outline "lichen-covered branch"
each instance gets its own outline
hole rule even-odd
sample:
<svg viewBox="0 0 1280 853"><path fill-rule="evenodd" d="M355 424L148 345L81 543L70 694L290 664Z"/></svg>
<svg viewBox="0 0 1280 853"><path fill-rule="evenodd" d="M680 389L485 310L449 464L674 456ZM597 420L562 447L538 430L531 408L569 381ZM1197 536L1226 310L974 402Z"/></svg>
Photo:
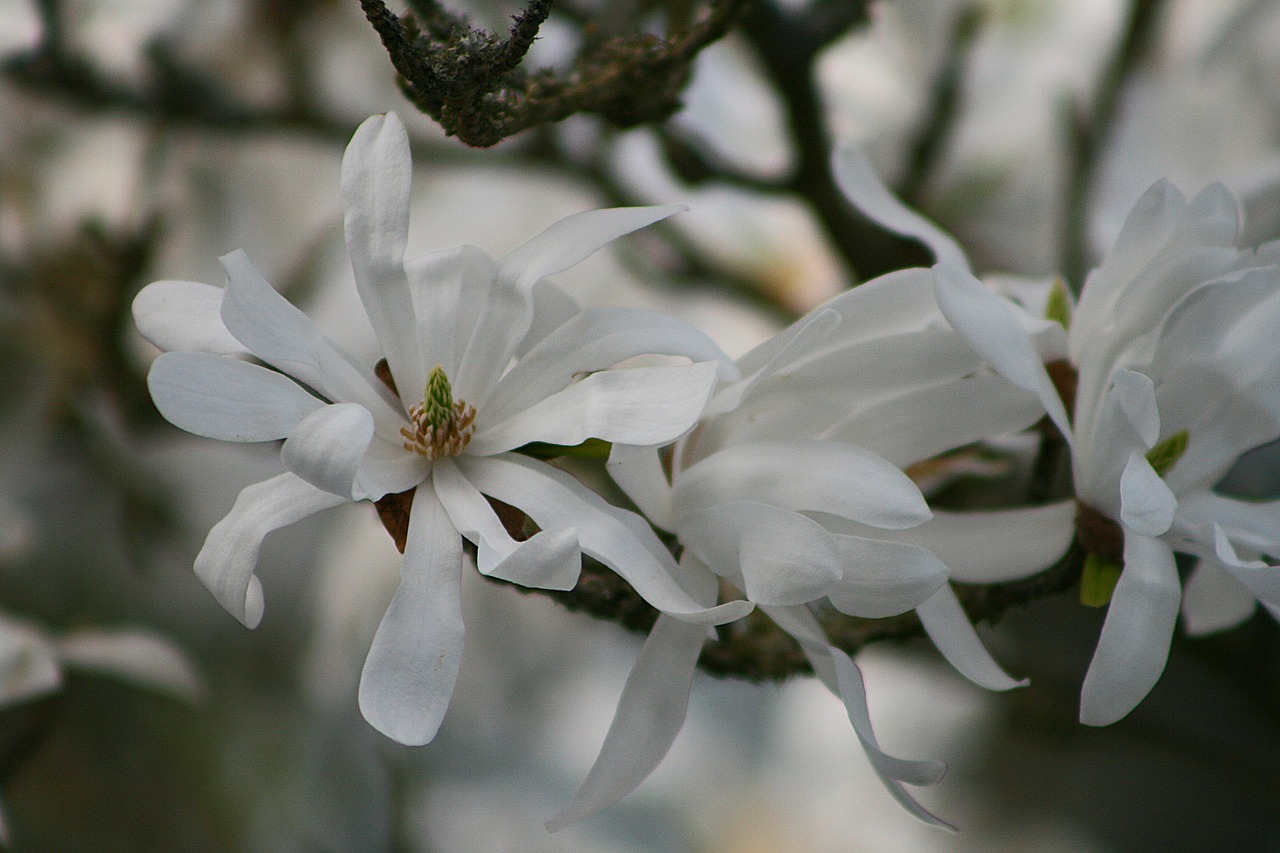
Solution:
<svg viewBox="0 0 1280 853"><path fill-rule="evenodd" d="M466 20L427 0L415 4L415 13L400 19L380 0L361 0L361 5L402 80L405 94L417 107L440 123L447 133L472 146L487 147L525 129L562 120L576 113L597 113L619 128L661 121L677 109L695 57L700 50L725 34L745 0L715 0L703 16L687 27L662 38L648 33L617 36L586 43L568 71L526 70L520 64L551 9L551 0L532 0L505 37L473 28Z"/></svg>

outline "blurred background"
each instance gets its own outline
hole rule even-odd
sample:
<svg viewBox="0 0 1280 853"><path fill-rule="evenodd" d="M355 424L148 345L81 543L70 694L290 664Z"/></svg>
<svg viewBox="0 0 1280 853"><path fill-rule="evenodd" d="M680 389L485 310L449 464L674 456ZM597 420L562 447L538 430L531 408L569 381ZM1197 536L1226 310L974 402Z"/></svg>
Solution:
<svg viewBox="0 0 1280 853"><path fill-rule="evenodd" d="M405 748L374 733L355 708L359 666L398 576L399 556L369 505L341 507L272 535L261 558L267 615L252 633L223 611L190 570L204 536L243 488L279 466L274 447L220 445L173 429L150 406L143 379L154 350L133 332L128 305L142 285L161 278L222 283L217 257L243 248L274 284L356 354L376 359L376 346L356 298L341 236L337 167L349 135L367 114L397 110L415 141L412 252L472 243L498 256L569 212L617 204L685 202L690 211L599 254L556 280L583 303L657 306L696 322L735 356L841 289L886 270L927 260L918 247L877 231L834 197L825 164L834 143L861 145L900 195L959 236L981 271L1079 279L1109 245L1132 202L1160 176L1191 193L1218 179L1242 199L1249 244L1280 236L1280 3L1257 0L754 0L732 31L697 55L680 110L664 121L627 129L581 114L478 151L450 138L402 97L387 56L354 0L0 0L0 823L16 851L733 851L1280 851L1280 630L1264 615L1214 638L1177 638L1165 678L1131 717L1103 731L1077 724L1078 689L1103 617L1066 595L1013 612L985 635L1001 662L1033 685L1008 695L985 694L952 673L925 642L878 645L861 654L880 742L893 754L946 760L949 776L920 799L962 830L954 837L915 823L891 801L868 766L839 702L809 678L761 686L698 675L686 728L656 773L618 807L552 836L541 825L572 793L601 744L640 638L471 574L464 590L468 644L459 685L439 737L426 748ZM608 29L661 33L700 10L686 0L578 0L556 4L527 62L559 68ZM1280 461L1265 449L1245 459L1230 485L1240 495L1280 496ZM500 33L518 5L474 0L449 7Z"/></svg>

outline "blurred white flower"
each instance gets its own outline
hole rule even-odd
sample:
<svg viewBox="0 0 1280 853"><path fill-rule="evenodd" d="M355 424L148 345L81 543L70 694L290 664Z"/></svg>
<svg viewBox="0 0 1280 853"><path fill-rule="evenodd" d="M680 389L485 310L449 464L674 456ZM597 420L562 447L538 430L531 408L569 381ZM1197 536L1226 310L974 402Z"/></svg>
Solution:
<svg viewBox="0 0 1280 853"><path fill-rule="evenodd" d="M29 620L0 613L0 709L54 694L62 688L64 667L118 679L136 686L157 691L184 700L194 700L204 692L203 682L193 666L173 644L147 630L122 628L104 629L81 628L63 635L55 634ZM0 801L0 844L10 844L6 814Z"/></svg>
<svg viewBox="0 0 1280 853"><path fill-rule="evenodd" d="M641 518L611 506L562 470L512 451L534 442L573 447L590 438L638 444L668 443L695 423L723 366L713 343L690 328L653 312L614 309L579 312L569 298L541 280L582 260L613 239L671 214L675 208L614 209L570 216L496 262L469 245L405 260L411 168L407 135L395 114L370 118L358 129L344 157L341 184L347 244L361 300L381 344L389 373L381 377L328 340L305 315L279 296L239 251L221 259L229 281L225 289L189 282L159 281L140 292L133 309L140 331L165 352L154 362L148 382L157 407L172 423L197 434L229 441L278 441L287 472L243 490L230 514L212 530L195 562L197 573L227 610L252 628L262 616L262 592L253 568L267 533L334 505L413 492L400 585L373 640L360 683L360 709L376 728L402 743L421 744L433 739L449 702L461 657L463 634L459 596L463 536L478 546L478 567L487 575L542 589L573 588L584 552L611 567L657 609L702 626L741 617L752 605L698 600L682 589L674 561ZM526 541L514 540L485 496L521 509L541 530ZM607 370L636 354L669 352L695 356L696 364ZM250 353L276 370L232 357Z"/></svg>

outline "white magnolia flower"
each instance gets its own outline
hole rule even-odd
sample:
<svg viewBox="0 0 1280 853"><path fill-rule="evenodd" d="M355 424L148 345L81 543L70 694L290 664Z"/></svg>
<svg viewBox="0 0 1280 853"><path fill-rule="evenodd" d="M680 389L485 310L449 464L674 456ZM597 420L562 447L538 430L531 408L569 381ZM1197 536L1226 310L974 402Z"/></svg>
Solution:
<svg viewBox="0 0 1280 853"><path fill-rule="evenodd" d="M405 259L411 169L407 136L396 116L369 118L357 131L343 159L341 187L347 243L359 293L389 366L389 383L335 345L267 283L240 251L225 257L226 289L188 282L157 282L142 291L133 306L139 329L165 352L152 365L148 386L164 417L190 432L233 442L284 440L280 455L287 472L245 489L226 518L214 527L196 559L195 570L225 608L251 628L263 616L262 592L254 571L261 543L268 532L334 505L413 491L401 582L380 624L364 666L359 694L362 713L380 731L405 744L423 744L433 739L449 702L463 650L460 592L464 537L477 545L479 569L487 575L542 589L572 589L585 553L610 566L658 610L702 626L739 618L752 608L748 602L702 603L681 588L675 563L642 518L611 506L562 470L513 451L527 444L577 445L589 438L640 444L668 443L695 423L716 381L718 348L690 328L648 311L600 310L574 314L571 299L540 280L580 262L608 241L673 213L671 208L605 210L568 217L496 262L472 246ZM513 540L486 497L517 507L541 530L526 542ZM636 354L669 352L707 356L690 365L608 370ZM228 356L250 353L270 367Z"/></svg>
<svg viewBox="0 0 1280 853"><path fill-rule="evenodd" d="M1216 493L1213 488L1243 453L1280 436L1280 242L1245 251L1236 246L1240 227L1237 202L1222 185L1211 185L1189 202L1171 183L1159 182L1136 203L1110 252L1088 278L1074 311L1065 301L1055 309L1070 331L1033 340L1014 309L972 276L956 244L897 204L867 205L872 216L928 242L938 255L938 301L950 321L999 372L1037 396L1070 446L1080 539L1092 556L1086 566L1086 583L1115 584L1101 638L1082 688L1081 722L1106 726L1124 717L1144 698L1163 672L1180 604L1189 628L1202 631L1226 627L1248 616L1257 599L1274 612L1280 603L1280 571L1259 559L1280 554L1280 502L1246 502ZM1024 525L1045 546L1041 569L1055 558L1047 543L1061 540L1073 521L1043 513L1038 524ZM1076 387L1067 393L1071 417L1044 363L1065 359ZM1197 559L1185 599L1173 557L1175 550ZM992 580L1014 579L1020 567L1011 565Z"/></svg>
<svg viewBox="0 0 1280 853"><path fill-rule="evenodd" d="M947 583L948 567L926 548L894 539L930 519L932 512L904 468L989 436L1022 430L1043 415L1036 396L987 371L964 338L948 325L933 302L933 273L925 268L893 273L847 291L738 360L740 378L719 388L696 430L676 444L666 466L655 449L614 445L609 464L612 475L652 522L674 533L684 548L682 567L708 569L735 586L797 640L820 678L843 702L870 760L890 791L913 815L946 826L919 806L900 784L933 784L943 773L941 763L894 759L879 749L871 728L860 671L847 654L831 645L810 605L822 601L847 614L875 619L916 609L929 635L958 670L985 687L1005 690L1021 683L1007 676L988 654ZM633 700L622 703L599 760L561 821L573 820L608 805L638 783L662 758L683 721L693 671L705 634L663 617L646 643L626 688Z"/></svg>

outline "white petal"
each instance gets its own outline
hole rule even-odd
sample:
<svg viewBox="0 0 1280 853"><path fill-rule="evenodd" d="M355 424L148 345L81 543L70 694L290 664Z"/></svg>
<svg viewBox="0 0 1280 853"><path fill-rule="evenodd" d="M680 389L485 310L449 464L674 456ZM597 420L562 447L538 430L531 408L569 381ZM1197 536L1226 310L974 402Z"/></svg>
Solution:
<svg viewBox="0 0 1280 853"><path fill-rule="evenodd" d="M498 263L502 279L516 283L527 290L538 280L573 267L615 239L687 209L679 204L659 207L616 208L582 212L561 219L530 240L501 258Z"/></svg>
<svg viewBox="0 0 1280 853"><path fill-rule="evenodd" d="M263 608L262 589L254 572L262 543L267 534L325 509L345 503L347 499L316 488L290 473L283 473L265 481L247 487L240 492L229 514L212 528L195 560L194 568L197 575L224 608L248 627L255 627L261 619Z"/></svg>
<svg viewBox="0 0 1280 853"><path fill-rule="evenodd" d="M928 247L939 263L951 264L967 271L969 267L965 253L949 235L895 198L880 180L866 156L859 149L848 147L840 150L833 156L833 169L837 184L851 203L872 220L894 232L917 239Z"/></svg>
<svg viewBox="0 0 1280 853"><path fill-rule="evenodd" d="M695 362L714 362L720 365L720 375L728 381L736 377L736 372L718 346L700 331L680 321L657 312L619 308L586 310L564 322L530 351L504 376L485 405L485 416L496 422L502 421L567 387L581 374L607 369L635 356L649 354L684 356Z"/></svg>
<svg viewBox="0 0 1280 853"><path fill-rule="evenodd" d="M416 334L416 317L404 263L408 229L412 167L407 133L395 113L370 117L359 126L345 152L342 164L341 191L346 241L360 298L401 390L425 388L429 368L423 365Z"/></svg>
<svg viewBox="0 0 1280 853"><path fill-rule="evenodd" d="M806 607L772 608L765 610L777 624L797 639L818 676L831 691L841 698L856 734L873 768L890 794L912 815L929 824L954 831L953 827L928 812L908 794L901 784L924 785L936 784L946 772L946 765L940 762L904 760L888 755L878 745L871 722L861 672L845 653L827 644L819 625Z"/></svg>
<svg viewBox="0 0 1280 853"><path fill-rule="evenodd" d="M599 371L500 423L478 422L476 433L468 448L468 454L489 455L513 449L533 441L572 446L591 438L631 445L660 445L674 440L695 425L716 382L717 364L704 362L698 364Z"/></svg>
<svg viewBox="0 0 1280 853"><path fill-rule="evenodd" d="M422 351L421 357L423 366L430 369L439 364L450 377L456 376L459 351L459 306L463 292L469 295L477 283L473 280L478 266L482 271L492 263L482 251L472 246L465 246L419 255L404 262L405 273L410 284L417 328L415 333ZM422 389L406 385L401 391L404 397L416 399Z"/></svg>
<svg viewBox="0 0 1280 853"><path fill-rule="evenodd" d="M1018 680L1009 676L990 655L964 611L950 585L945 585L916 610L926 632L940 652L955 669L974 683L991 690L1002 691L1029 684L1026 679Z"/></svg>
<svg viewBox="0 0 1280 853"><path fill-rule="evenodd" d="M154 282L143 288L132 301L132 314L138 330L145 339L163 351L188 350L224 355L247 354L247 349L227 330L220 317L220 307L224 292L223 288L196 282L166 280Z"/></svg>
<svg viewBox="0 0 1280 853"><path fill-rule="evenodd" d="M1154 446L1160 435L1160 416L1153 383L1150 377L1138 372L1121 368L1113 373L1111 379L1120 409L1133 427L1136 434L1147 448Z"/></svg>
<svg viewBox="0 0 1280 853"><path fill-rule="evenodd" d="M948 568L935 556L925 549L902 543L836 533L831 535L838 548L844 570L842 579L830 588L829 595L832 604L841 612L865 618L878 618L900 614L920 605L946 583Z"/></svg>
<svg viewBox="0 0 1280 853"><path fill-rule="evenodd" d="M1198 562L1184 586L1181 608L1184 629L1190 636L1202 636L1231 628L1250 618L1257 608L1256 598L1249 591L1216 561L1202 558Z"/></svg>
<svg viewBox="0 0 1280 853"><path fill-rule="evenodd" d="M1098 726L1108 725L1122 719L1146 696L1164 670L1180 603L1181 589L1171 548L1160 540L1125 531L1124 566L1112 598L1097 648L1083 684L1080 717L1082 724Z"/></svg>
<svg viewBox="0 0 1280 853"><path fill-rule="evenodd" d="M1272 606L1280 606L1280 567L1270 565L1260 560L1244 560L1237 554L1224 529L1216 523L1214 527L1215 545L1215 553L1223 568L1260 601Z"/></svg>
<svg viewBox="0 0 1280 853"><path fill-rule="evenodd" d="M1120 485L1121 501L1121 522L1127 527L1142 536L1153 537L1163 535L1172 525L1177 508L1177 499L1141 452L1133 451L1130 456L1121 477Z"/></svg>
<svg viewBox="0 0 1280 853"><path fill-rule="evenodd" d="M1214 548L1213 524L1220 524L1233 542L1238 543L1256 552L1280 556L1280 519L1280 501L1250 501L1226 497L1206 490L1200 490L1179 498L1178 517L1181 523L1206 530L1207 534L1204 539L1207 545Z"/></svg>
<svg viewBox="0 0 1280 853"><path fill-rule="evenodd" d="M994 369L1017 386L1035 394L1055 425L1070 444L1073 440L1069 419L1064 406L1030 338L1020 322L1012 305L994 293L964 269L946 264L935 266L935 295L939 306L949 322Z"/></svg>
<svg viewBox="0 0 1280 853"><path fill-rule="evenodd" d="M1076 409L1079 417L1093 419L1079 421L1079 433L1075 463L1075 475L1078 497L1100 511L1113 516L1120 512L1120 480L1133 452L1143 455L1155 443L1147 439L1159 436L1160 429L1153 386L1149 378L1132 371L1115 371L1105 390L1104 396L1095 406L1078 396ZM1154 426L1150 421L1151 413L1156 419Z"/></svg>
<svg viewBox="0 0 1280 853"><path fill-rule="evenodd" d="M406 491L416 486L430 475L433 463L421 455L406 451L402 443L391 443L376 433L360 462L353 493L361 500L378 500L386 495Z"/></svg>
<svg viewBox="0 0 1280 853"><path fill-rule="evenodd" d="M281 448L281 461L291 472L316 487L348 499L363 497L354 495L356 475L374 433L373 417L364 407L354 403L343 403L322 407L303 418L291 432Z"/></svg>
<svg viewBox="0 0 1280 853"><path fill-rule="evenodd" d="M542 279L535 284L533 290L533 316L526 336L516 354L521 359L534 347L565 323L582 312L582 308L570 294L548 280Z"/></svg>
<svg viewBox="0 0 1280 853"><path fill-rule="evenodd" d="M895 529L913 526L927 520L931 514L918 489L904 473L868 450L854 445L819 441L772 441L734 445L709 456L682 472L675 485L674 497L677 513L747 496L759 502L772 504L788 510L823 512L880 527Z"/></svg>
<svg viewBox="0 0 1280 853"><path fill-rule="evenodd" d="M463 564L461 538L428 482L415 492L399 586L375 634L360 680L358 704L366 720L378 730L399 743L419 746L433 740L448 707L461 662L464 634L461 607L461 572Z"/></svg>
<svg viewBox="0 0 1280 853"><path fill-rule="evenodd" d="M190 660L171 642L145 630L118 629L114 630L78 629L57 643L59 654L66 665L117 677L136 685L159 690L184 699L193 699L204 693L202 682Z"/></svg>
<svg viewBox="0 0 1280 853"><path fill-rule="evenodd" d="M680 570L645 521L632 513L612 506L568 474L545 463L511 454L496 457L459 457L456 461L463 474L480 491L523 510L541 529L577 529L582 552L609 566L631 585L635 591L656 608L679 619L700 624L719 624L741 618L753 608L748 601L732 601L710 608L703 607L682 588L676 577Z"/></svg>
<svg viewBox="0 0 1280 853"><path fill-rule="evenodd" d="M966 377L942 384L911 390L855 411L849 418L837 424L822 436L827 440L844 441L868 447L895 465L906 466L973 442L1019 431L1034 424L1043 414L1043 409L1035 396L1013 385L1001 376L988 374Z"/></svg>
<svg viewBox="0 0 1280 853"><path fill-rule="evenodd" d="M812 352L805 353L804 358L822 359L833 351L864 344L870 341L917 333L939 323L939 313L933 298L934 276L930 269L911 268L888 273L840 293L781 333L760 344L737 361L744 376L761 370L766 363L774 359L799 328L825 309L834 310L842 320Z"/></svg>
<svg viewBox="0 0 1280 853"><path fill-rule="evenodd" d="M615 444L611 448L606 468L611 477L652 523L662 529L670 531L675 529L675 519L672 512L672 490L658 448Z"/></svg>
<svg viewBox="0 0 1280 853"><path fill-rule="evenodd" d="M1075 501L1067 500L1043 506L1004 510L958 512L936 511L932 519L917 527L892 533L894 539L924 547L934 554L949 568L952 579L963 583L1000 583L1029 577L1050 567L1065 553L1074 536Z"/></svg>
<svg viewBox="0 0 1280 853"><path fill-rule="evenodd" d="M590 816L619 801L638 786L663 759L684 723L696 663L705 639L705 628L660 615L634 664L619 701L618 708L598 757L568 806L548 821L545 828L552 832Z"/></svg>
<svg viewBox="0 0 1280 853"><path fill-rule="evenodd" d="M194 434L226 441L255 442L282 439L307 415L323 407L323 403L283 374L233 358L197 352L171 352L160 355L153 363L147 377L148 388L156 407L165 418L176 426Z"/></svg>
<svg viewBox="0 0 1280 853"><path fill-rule="evenodd" d="M221 307L221 317L226 326L254 355L319 392L332 402L355 402L365 406L379 423L404 423L403 411L390 392L368 367L358 363L325 337L310 319L271 287L243 252L236 251L219 259L229 279Z"/></svg>
<svg viewBox="0 0 1280 853"><path fill-rule="evenodd" d="M759 361L759 366L748 376L718 393L706 412L708 416L733 410L761 380L769 378L777 370L813 353L816 348L822 345L841 321L839 313L830 309L819 309L808 314L752 352ZM765 347L770 348L767 356L762 352Z"/></svg>
<svg viewBox="0 0 1280 853"><path fill-rule="evenodd" d="M569 529L543 530L524 542L518 542L512 538L490 504L462 474L452 460L444 459L435 464L432 475L437 495L457 530L466 538L478 545L477 564L483 574L533 588L566 590L575 587L581 571L581 555L575 530Z"/></svg>
<svg viewBox="0 0 1280 853"><path fill-rule="evenodd" d="M746 501L731 501L685 515L679 523L680 541L714 570L725 566L727 576L741 575L747 599L761 604L792 605L813 601L823 596L841 577L841 555L833 539L817 522L796 513L765 504Z"/></svg>
<svg viewBox="0 0 1280 853"><path fill-rule="evenodd" d="M1072 319L1072 331L1069 337L1072 361L1078 364L1085 349L1096 346L1099 332L1115 320L1113 310L1118 291L1126 286L1164 245L1176 221L1187 205L1183 194L1167 180L1161 179L1140 197L1127 217L1111 250L1107 254L1099 268L1089 275Z"/></svg>

